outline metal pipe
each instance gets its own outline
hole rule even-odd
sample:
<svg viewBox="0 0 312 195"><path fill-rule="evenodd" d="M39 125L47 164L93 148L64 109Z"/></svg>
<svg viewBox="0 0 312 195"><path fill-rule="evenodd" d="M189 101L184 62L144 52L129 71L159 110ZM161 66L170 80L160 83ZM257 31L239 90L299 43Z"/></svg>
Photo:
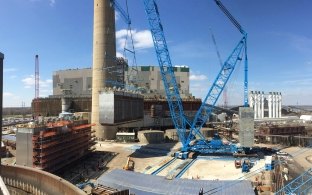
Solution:
<svg viewBox="0 0 312 195"><path fill-rule="evenodd" d="M275 111L275 118L279 118L278 113L278 112L279 108L278 110L279 104L279 95L278 94L280 93L276 92L275 91L276 96L276 100Z"/></svg>
<svg viewBox="0 0 312 195"><path fill-rule="evenodd" d="M262 90L261 97L261 118L264 118L264 93Z"/></svg>
<svg viewBox="0 0 312 195"><path fill-rule="evenodd" d="M279 117L280 119L282 117L281 113L282 115L282 95L280 91L279 96Z"/></svg>
<svg viewBox="0 0 312 195"><path fill-rule="evenodd" d="M269 114L269 118L272 118L272 92L269 92L268 101Z"/></svg>
<svg viewBox="0 0 312 195"><path fill-rule="evenodd" d="M259 90L257 95L258 103L258 118L261 118L261 94Z"/></svg>
<svg viewBox="0 0 312 195"><path fill-rule="evenodd" d="M254 115L255 117L253 118L257 119L258 117L258 104L257 91L255 91L254 98Z"/></svg>
<svg viewBox="0 0 312 195"><path fill-rule="evenodd" d="M252 109L253 108L254 111L254 96L253 91L250 91L249 94L249 105ZM255 113L254 116L255 118Z"/></svg>
<svg viewBox="0 0 312 195"><path fill-rule="evenodd" d="M272 118L276 118L276 97L275 92L273 92L272 99Z"/></svg>

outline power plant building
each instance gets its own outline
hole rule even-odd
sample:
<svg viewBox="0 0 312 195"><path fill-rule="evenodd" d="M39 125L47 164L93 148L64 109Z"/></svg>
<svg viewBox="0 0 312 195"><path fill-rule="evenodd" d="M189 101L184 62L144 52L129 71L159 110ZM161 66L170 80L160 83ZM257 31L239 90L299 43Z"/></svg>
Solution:
<svg viewBox="0 0 312 195"><path fill-rule="evenodd" d="M122 58L117 58L117 81L111 81L109 80L105 83L117 84L117 87L122 87L124 83L128 86L133 87L140 90L144 95L149 96L160 95L164 97L166 96L164 87L161 79L160 70L158 66L140 66L136 67L128 66L127 62ZM84 68L82 69L71 69L55 71L53 74L53 96L71 95L74 96L91 96L92 86L92 68ZM189 89L190 84L189 81L189 76L190 69L186 66L175 66L174 69L175 74L181 97L183 98L191 96Z"/></svg>
<svg viewBox="0 0 312 195"><path fill-rule="evenodd" d="M92 88L92 68L84 68L80 69L75 69L60 70L53 72L53 96L71 95L72 96L91 96ZM112 80L102 81L112 85L116 82L120 84L124 84L125 72L128 68L128 64L126 60L122 58L117 58L117 63L116 68L114 73L118 79L114 82L110 81Z"/></svg>
<svg viewBox="0 0 312 195"><path fill-rule="evenodd" d="M161 75L159 66L141 66L137 67L129 67L127 71L125 73L126 76L125 81L127 85L134 86L141 89L148 95L148 94L153 95L160 95L164 97L166 96L164 87ZM175 66L174 71L177 83L181 97L184 98L190 96L189 87L190 83L189 82L189 74L190 70L189 67L185 66Z"/></svg>

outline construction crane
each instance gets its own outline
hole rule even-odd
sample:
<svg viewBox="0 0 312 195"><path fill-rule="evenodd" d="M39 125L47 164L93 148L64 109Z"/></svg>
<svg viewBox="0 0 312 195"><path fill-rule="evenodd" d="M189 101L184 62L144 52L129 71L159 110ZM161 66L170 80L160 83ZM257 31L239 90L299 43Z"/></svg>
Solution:
<svg viewBox="0 0 312 195"><path fill-rule="evenodd" d="M212 38L214 44L218 59L219 59L220 66L221 66L222 68L223 64L219 50L217 46L216 40L214 35L212 31L212 29L210 29L211 34ZM223 91L223 100L224 102L223 107L226 108L228 107L227 92L227 88L226 85Z"/></svg>
<svg viewBox="0 0 312 195"><path fill-rule="evenodd" d="M190 143L194 138L195 140L196 135L200 135L200 137L203 137L200 132L200 130L205 123L208 119L218 99L235 68L237 63L242 60L243 49L245 52L245 66L246 68L248 63L247 58L247 34L240 25L225 7L220 0L215 0L216 3L225 14L235 26L236 26L243 36L236 46L233 51L224 63L222 67L212 85L201 106L197 112L193 121L190 132L186 143ZM199 144L185 149L193 151L198 151L205 154L205 149L210 147L208 142L207 143L203 138ZM247 79L247 73L245 70L244 93L244 106L248 106L248 97L247 88L248 84Z"/></svg>
<svg viewBox="0 0 312 195"><path fill-rule="evenodd" d="M174 68L171 61L166 41L164 34L163 29L159 15L157 4L154 0L144 0L145 9L149 23L152 36L157 57L158 62L160 67L161 75L165 90L170 111L173 123L178 133L179 138L183 146L187 146L189 143L186 142L186 126L188 122L184 115L181 97L180 98L179 90L174 73Z"/></svg>
<svg viewBox="0 0 312 195"><path fill-rule="evenodd" d="M35 57L35 93L34 110L34 116L38 116L40 111L39 93L39 57L37 54Z"/></svg>
<svg viewBox="0 0 312 195"><path fill-rule="evenodd" d="M132 31L131 24L131 20L128 9L128 1L126 0L126 10L123 9L121 5L116 1L118 0L110 0L110 3L113 8L121 14L122 18L127 25L127 32L124 44L124 48L123 55L126 59L127 55L127 53L131 53L129 54L132 55L132 68L130 69L130 73L126 78L129 84L130 83L134 81L132 80L138 80L138 69L137 65L136 54L134 44ZM130 77L129 75L133 76L134 74L136 75L136 79L130 79ZM130 38L129 46L130 45L132 45L128 47L128 38Z"/></svg>
<svg viewBox="0 0 312 195"><path fill-rule="evenodd" d="M222 3L220 0L215 0L215 2L219 7L222 11L229 19L233 24L239 31L243 36L244 42L244 54L245 58L244 62L244 107L248 107L248 66L247 47L247 33L242 27L239 23L231 14L227 9Z"/></svg>
<svg viewBox="0 0 312 195"><path fill-rule="evenodd" d="M276 195L285 195L300 194L304 195L305 194L311 194L312 182L312 168L310 168L310 169L303 173L295 179L286 185L281 189L274 194Z"/></svg>
<svg viewBox="0 0 312 195"><path fill-rule="evenodd" d="M181 152L177 157L186 158L187 152L192 151L203 153L210 153L213 151L218 151L223 152L228 151L232 151L233 148L228 146L224 146L220 140L212 143L207 142L204 137L200 132L200 130L210 116L211 112L231 75L238 61L242 60L241 54L246 45L246 32L223 65L206 96L200 108L196 114L193 123L188 122L184 115L183 110L182 102L177 85L170 57L161 22L157 5L155 0L144 0L145 9L149 23L159 65L160 66L161 74L173 122L178 133L179 138L182 143L182 148ZM229 17L240 29L244 32L237 21L233 17ZM187 124L191 126L189 135L185 134ZM225 12L229 16L231 16L229 12L223 7L220 9ZM191 144L191 143L198 135L199 141ZM219 6L220 6L220 2L216 1Z"/></svg>

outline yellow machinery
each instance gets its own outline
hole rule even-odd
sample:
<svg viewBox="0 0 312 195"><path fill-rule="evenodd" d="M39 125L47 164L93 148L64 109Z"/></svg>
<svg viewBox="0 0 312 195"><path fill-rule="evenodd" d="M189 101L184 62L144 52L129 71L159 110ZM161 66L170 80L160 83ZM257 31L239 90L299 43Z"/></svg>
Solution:
<svg viewBox="0 0 312 195"><path fill-rule="evenodd" d="M133 171L134 170L134 166L135 164L134 160L131 159L131 157L128 157L127 162L123 168L124 170Z"/></svg>

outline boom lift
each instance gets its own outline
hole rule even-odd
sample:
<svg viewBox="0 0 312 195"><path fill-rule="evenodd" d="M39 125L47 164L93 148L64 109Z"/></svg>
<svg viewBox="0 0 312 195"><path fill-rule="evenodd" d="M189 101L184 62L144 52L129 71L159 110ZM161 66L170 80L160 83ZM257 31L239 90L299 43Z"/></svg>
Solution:
<svg viewBox="0 0 312 195"><path fill-rule="evenodd" d="M246 44L247 34L239 24L219 0L215 0L216 3L231 21L239 30L243 35L243 36L231 54L224 63L206 96L192 123L189 122L184 115L182 103L175 77L167 45L164 34L163 27L160 20L158 8L155 0L144 0L145 9L148 19L156 53L161 72L162 77L173 122L178 132L179 137L182 144L182 152L175 155L181 158L186 158L189 151L204 153L217 153L234 152L237 147L223 145L220 139L212 142L207 142L204 137L200 132L201 127L205 124L226 84L232 73L238 61L242 61L242 51L245 50L245 61L247 61L246 52ZM185 132L187 123L191 128L188 137ZM191 144L197 135L200 139L196 142ZM248 105L248 98L244 97L245 105ZM247 90L246 86L247 86L245 81L245 90ZM245 62L245 66L247 66L248 62Z"/></svg>

